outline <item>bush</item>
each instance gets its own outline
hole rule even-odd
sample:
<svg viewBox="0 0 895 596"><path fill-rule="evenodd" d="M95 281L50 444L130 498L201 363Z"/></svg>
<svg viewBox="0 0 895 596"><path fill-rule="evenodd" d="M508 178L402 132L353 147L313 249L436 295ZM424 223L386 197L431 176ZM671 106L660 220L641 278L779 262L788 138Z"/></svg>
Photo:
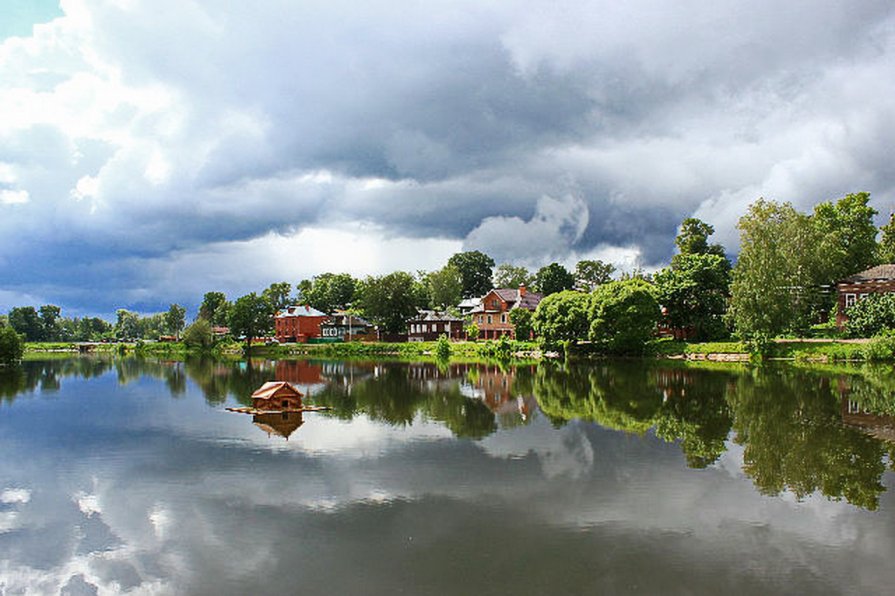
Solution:
<svg viewBox="0 0 895 596"><path fill-rule="evenodd" d="M536 334L546 347L555 348L564 342L573 342L586 339L589 331L589 313L591 302L590 294L573 291L563 291L544 297L536 309L532 323Z"/></svg>
<svg viewBox="0 0 895 596"><path fill-rule="evenodd" d="M208 349L214 344L214 338L211 325L207 320L200 318L185 329L183 333L183 341L185 345L191 348Z"/></svg>
<svg viewBox="0 0 895 596"><path fill-rule="evenodd" d="M895 359L895 331L891 330L887 330L874 338L864 346L862 351L865 360L872 361L890 361Z"/></svg>
<svg viewBox="0 0 895 596"><path fill-rule="evenodd" d="M648 341L652 338L657 323L661 314L650 283L642 279L635 279L616 281L601 285L591 294L590 319L590 339L603 351L619 354L642 354Z"/></svg>
<svg viewBox="0 0 895 596"><path fill-rule="evenodd" d="M845 311L848 318L845 328L848 335L852 337L871 337L879 334L885 330L895 328L895 294L889 293L872 293L857 302Z"/></svg>
<svg viewBox="0 0 895 596"><path fill-rule="evenodd" d="M0 365L9 365L14 364L22 358L24 351L23 341L20 335L10 326L2 326L0 329Z"/></svg>
<svg viewBox="0 0 895 596"><path fill-rule="evenodd" d="M446 360L450 358L451 354L451 347L449 339L446 335L441 335L436 342L435 353L436 358L442 360Z"/></svg>

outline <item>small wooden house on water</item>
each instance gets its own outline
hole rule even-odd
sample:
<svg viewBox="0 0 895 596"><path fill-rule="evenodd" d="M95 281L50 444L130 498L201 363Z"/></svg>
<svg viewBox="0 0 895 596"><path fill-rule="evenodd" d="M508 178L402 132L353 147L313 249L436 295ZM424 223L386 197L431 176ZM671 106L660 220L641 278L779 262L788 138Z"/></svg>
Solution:
<svg viewBox="0 0 895 596"><path fill-rule="evenodd" d="M302 399L303 395L297 388L290 383L285 381L271 381L265 383L252 394L252 407L258 410L269 411L294 411L301 410L303 406Z"/></svg>

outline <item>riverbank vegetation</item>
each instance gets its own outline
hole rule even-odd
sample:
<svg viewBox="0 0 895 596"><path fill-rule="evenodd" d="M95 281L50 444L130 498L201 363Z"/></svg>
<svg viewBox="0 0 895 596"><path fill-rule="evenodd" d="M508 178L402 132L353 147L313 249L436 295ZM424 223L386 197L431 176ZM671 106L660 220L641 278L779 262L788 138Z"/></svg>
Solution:
<svg viewBox="0 0 895 596"><path fill-rule="evenodd" d="M514 308L508 314L518 337L535 338L537 351L568 355L681 356L709 353L746 353L773 358L891 359L887 333L895 328L895 294L868 294L842 313L837 313L836 281L874 265L895 260L895 216L882 228L875 227L869 193L857 193L817 204L811 213L798 212L792 205L759 199L739 221L740 251L735 266L721 245L710 241L715 228L697 218L684 219L675 240L676 250L668 266L651 274L638 269L612 278L616 268L597 260L580 260L572 271L554 262L533 273L521 265L499 264L479 250L454 254L441 270L430 272L397 272L357 279L346 273L322 273L293 286L284 280L231 301L220 291L206 292L193 322L187 327L184 307L172 303L167 312L145 315L119 308L114 324L95 317L66 318L57 305L15 307L2 319L29 343L29 350L51 350L54 342L121 342L126 346L111 349L171 353L183 350L235 352L234 340L244 343L244 350L258 350L253 340L272 336L274 313L290 304L306 304L327 313L340 308L373 322L384 334L400 334L421 308L453 310L464 299L480 297L492 288L528 284L544 296L536 311ZM259 349L289 353L376 354L422 354L435 349L430 345L354 344L343 346L318 347L272 346ZM878 337L862 347L836 343L795 345L778 339ZM529 348L451 343L451 353L532 352ZM657 333L687 339L686 344L662 344L655 341ZM838 314L847 314L847 323L841 330L833 324ZM731 343L720 352L704 341ZM477 328L470 320L467 329L474 340Z"/></svg>

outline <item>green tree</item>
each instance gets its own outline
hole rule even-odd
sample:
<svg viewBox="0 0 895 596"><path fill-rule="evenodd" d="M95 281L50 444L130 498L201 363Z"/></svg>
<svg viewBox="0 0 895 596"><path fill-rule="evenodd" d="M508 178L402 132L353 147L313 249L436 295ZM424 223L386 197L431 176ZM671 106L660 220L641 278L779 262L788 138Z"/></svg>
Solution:
<svg viewBox="0 0 895 596"><path fill-rule="evenodd" d="M8 314L9 325L18 333L23 335L25 341L41 341L43 331L41 322L36 309L32 306L15 307L10 310Z"/></svg>
<svg viewBox="0 0 895 596"><path fill-rule="evenodd" d="M546 296L554 293L572 289L575 284L575 277L562 265L554 262L539 269L535 276L535 286L538 292Z"/></svg>
<svg viewBox="0 0 895 596"><path fill-rule="evenodd" d="M600 285L611 281L611 276L616 270L615 266L600 260L582 260L577 263L574 275L576 282L575 288L581 291L590 292Z"/></svg>
<svg viewBox="0 0 895 596"><path fill-rule="evenodd" d="M60 341L61 329L60 322L61 308L54 305L42 305L39 310L40 317L41 337L41 341Z"/></svg>
<svg viewBox="0 0 895 596"><path fill-rule="evenodd" d="M214 326L227 326L229 317L229 305L224 293L213 291L205 293L202 303L199 308L198 317L210 322Z"/></svg>
<svg viewBox="0 0 895 596"><path fill-rule="evenodd" d="M472 341L477 340L480 334L480 329L474 321L465 326L465 331L468 339Z"/></svg>
<svg viewBox="0 0 895 596"><path fill-rule="evenodd" d="M270 302L253 292L237 299L230 310L229 326L232 334L237 337L241 336L245 338L246 345L250 346L253 339L270 334L273 328L273 312Z"/></svg>
<svg viewBox="0 0 895 596"><path fill-rule="evenodd" d="M480 297L492 289L492 273L495 263L491 257L479 251L467 251L454 254L448 261L448 265L455 267L460 272L463 287L462 292L462 298Z"/></svg>
<svg viewBox="0 0 895 596"><path fill-rule="evenodd" d="M725 256L724 250L722 246L718 244L709 244L708 239L714 232L713 226L697 218L690 218L684 220L681 225L675 243L681 255L700 254L713 254L721 256Z"/></svg>
<svg viewBox="0 0 895 596"><path fill-rule="evenodd" d="M428 301L432 308L439 309L444 309L455 306L460 302L462 294L462 278L458 269L450 265L448 265L439 270L431 273L426 276L426 284L428 292Z"/></svg>
<svg viewBox="0 0 895 596"><path fill-rule="evenodd" d="M646 343L651 339L660 316L660 310L654 295L654 289L649 282L638 278L624 281L614 281L600 286L591 294L590 319L590 339L601 349L610 353L642 353Z"/></svg>
<svg viewBox="0 0 895 596"><path fill-rule="evenodd" d="M270 303L271 307L275 312L286 308L290 304L291 298L292 287L290 283L284 282L273 283L266 289L262 293L262 297Z"/></svg>
<svg viewBox="0 0 895 596"><path fill-rule="evenodd" d="M815 206L812 221L816 229L819 242L816 253L821 260L820 267L821 282L833 283L848 276L866 269L878 263L879 252L876 241L878 231L873 222L873 218L878 212L868 205L871 194L864 192L847 195L836 202L826 201Z"/></svg>
<svg viewBox="0 0 895 596"><path fill-rule="evenodd" d="M667 309L667 320L672 327L693 329L695 334L694 338L701 341L720 338L726 335L723 319L726 312L729 292L731 265L727 258L714 254L688 254L676 256L672 265L656 273L654 279L658 302Z"/></svg>
<svg viewBox="0 0 895 596"><path fill-rule="evenodd" d="M878 248L878 261L881 263L891 264L895 263L895 212L891 212L888 223L880 227L881 235Z"/></svg>
<svg viewBox="0 0 895 596"><path fill-rule="evenodd" d="M4 325L0 327L0 366L8 366L17 363L22 357L24 348L22 339L16 331L10 326Z"/></svg>
<svg viewBox="0 0 895 596"><path fill-rule="evenodd" d="M378 325L388 333L400 333L406 328L406 321L416 315L420 306L416 288L417 281L410 273L399 271L382 276L374 277L369 275L361 284L360 293L360 304L365 316Z"/></svg>
<svg viewBox="0 0 895 596"><path fill-rule="evenodd" d="M497 266L493 275L493 283L495 288L508 288L515 289L522 285L529 286L533 286L534 278L527 268L523 266L516 266L509 263L504 263Z"/></svg>
<svg viewBox="0 0 895 596"><path fill-rule="evenodd" d="M531 336L533 328L533 312L525 308L515 308L510 310L509 315L509 321L514 327L514 332L515 338L521 341L528 340Z"/></svg>
<svg viewBox="0 0 895 596"><path fill-rule="evenodd" d="M183 329L185 324L185 319L186 309L178 304L171 304L168 311L164 314L165 326L167 332L178 337L180 333Z"/></svg>
<svg viewBox="0 0 895 596"><path fill-rule="evenodd" d="M591 295L576 291L566 290L544 297L539 304L534 314L532 326L537 336L543 340L547 346L556 347L562 342L574 342L587 339L590 325L590 311Z"/></svg>
<svg viewBox="0 0 895 596"><path fill-rule="evenodd" d="M120 340L131 340L142 336L140 325L140 318L138 314L124 309L118 309L116 312L116 323L114 328L115 336Z"/></svg>
<svg viewBox="0 0 895 596"><path fill-rule="evenodd" d="M348 308L355 299L358 284L357 280L347 273L336 274L327 272L316 276L309 280L302 280L297 287L300 301L326 313L331 313L335 310Z"/></svg>
<svg viewBox="0 0 895 596"><path fill-rule="evenodd" d="M185 328L183 334L183 342L190 347L202 349L208 349L214 344L214 338L211 325L209 321L200 317L192 324Z"/></svg>
<svg viewBox="0 0 895 596"><path fill-rule="evenodd" d="M798 331L806 329L822 303L818 290L819 280L823 279L822 268L817 252L820 241L817 229L806 215L799 213L788 203L781 204L761 199L752 205L738 223L741 246L737 264L733 271L729 315L738 333L744 338L771 337L789 330Z"/></svg>

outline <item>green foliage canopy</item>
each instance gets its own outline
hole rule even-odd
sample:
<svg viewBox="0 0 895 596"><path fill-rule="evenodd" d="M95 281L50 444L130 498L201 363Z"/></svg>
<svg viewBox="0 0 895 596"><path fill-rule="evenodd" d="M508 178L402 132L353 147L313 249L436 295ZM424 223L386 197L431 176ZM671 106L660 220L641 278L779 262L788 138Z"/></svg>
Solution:
<svg viewBox="0 0 895 596"><path fill-rule="evenodd" d="M493 281L494 287L499 288L517 288L521 285L531 286L534 281L534 277L526 267L513 265L509 263L502 263L494 270Z"/></svg>
<svg viewBox="0 0 895 596"><path fill-rule="evenodd" d="M895 294L889 293L872 293L858 301L846 310L847 320L845 327L846 333L851 337L871 337L877 335L886 330L895 329Z"/></svg>
<svg viewBox="0 0 895 596"><path fill-rule="evenodd" d="M555 347L561 342L565 341L574 342L588 338L590 323L589 319L591 300L591 295L571 290L566 290L544 297L539 304L534 314L532 325L536 335L544 341L548 346Z"/></svg>
<svg viewBox="0 0 895 596"><path fill-rule="evenodd" d="M361 308L365 316L380 326L388 333L399 333L405 329L407 320L417 314L419 308L425 306L425 298L420 296L416 288L417 282L413 276L406 272L400 271L377 277L369 276L362 281L359 291ZM423 303L419 303L422 297Z"/></svg>
<svg viewBox="0 0 895 596"><path fill-rule="evenodd" d="M261 337L271 333L273 326L273 311L270 303L254 292L236 299L230 311L229 327L232 334L237 337L244 335L247 345L250 345L252 340L257 337Z"/></svg>
<svg viewBox="0 0 895 596"><path fill-rule="evenodd" d="M590 292L600 285L611 281L611 276L616 270L615 266L600 260L582 260L577 263L574 275L576 282L575 287L582 291Z"/></svg>
<svg viewBox="0 0 895 596"><path fill-rule="evenodd" d="M575 284L575 276L571 273L562 265L554 262L539 269L535 276L535 286L538 292L546 296L554 293L572 289Z"/></svg>
<svg viewBox="0 0 895 596"><path fill-rule="evenodd" d="M672 326L680 328L693 328L696 339L701 341L721 338L726 335L723 320L727 307L730 279L731 266L726 257L715 254L683 254L676 256L671 266L657 272L654 277L658 300L667 310L667 320Z"/></svg>
<svg viewBox="0 0 895 596"><path fill-rule="evenodd" d="M432 308L439 309L445 309L449 307L455 307L461 300L463 285L462 277L458 269L450 265L447 265L440 270L429 273L426 277L426 282L429 304Z"/></svg>
<svg viewBox="0 0 895 596"><path fill-rule="evenodd" d="M11 365L21 360L23 354L24 348L22 339L16 331L11 326L3 325L0 328L0 365Z"/></svg>
<svg viewBox="0 0 895 596"><path fill-rule="evenodd" d="M495 265L494 259L478 250L456 253L448 259L448 264L459 271L462 279L462 298L482 297L492 289L492 270Z"/></svg>
<svg viewBox="0 0 895 596"><path fill-rule="evenodd" d="M610 353L638 354L643 352L646 343L652 336L660 316L660 309L654 295L654 289L650 283L644 280L636 279L616 281L601 285L591 294L590 317L590 339L603 350Z"/></svg>

